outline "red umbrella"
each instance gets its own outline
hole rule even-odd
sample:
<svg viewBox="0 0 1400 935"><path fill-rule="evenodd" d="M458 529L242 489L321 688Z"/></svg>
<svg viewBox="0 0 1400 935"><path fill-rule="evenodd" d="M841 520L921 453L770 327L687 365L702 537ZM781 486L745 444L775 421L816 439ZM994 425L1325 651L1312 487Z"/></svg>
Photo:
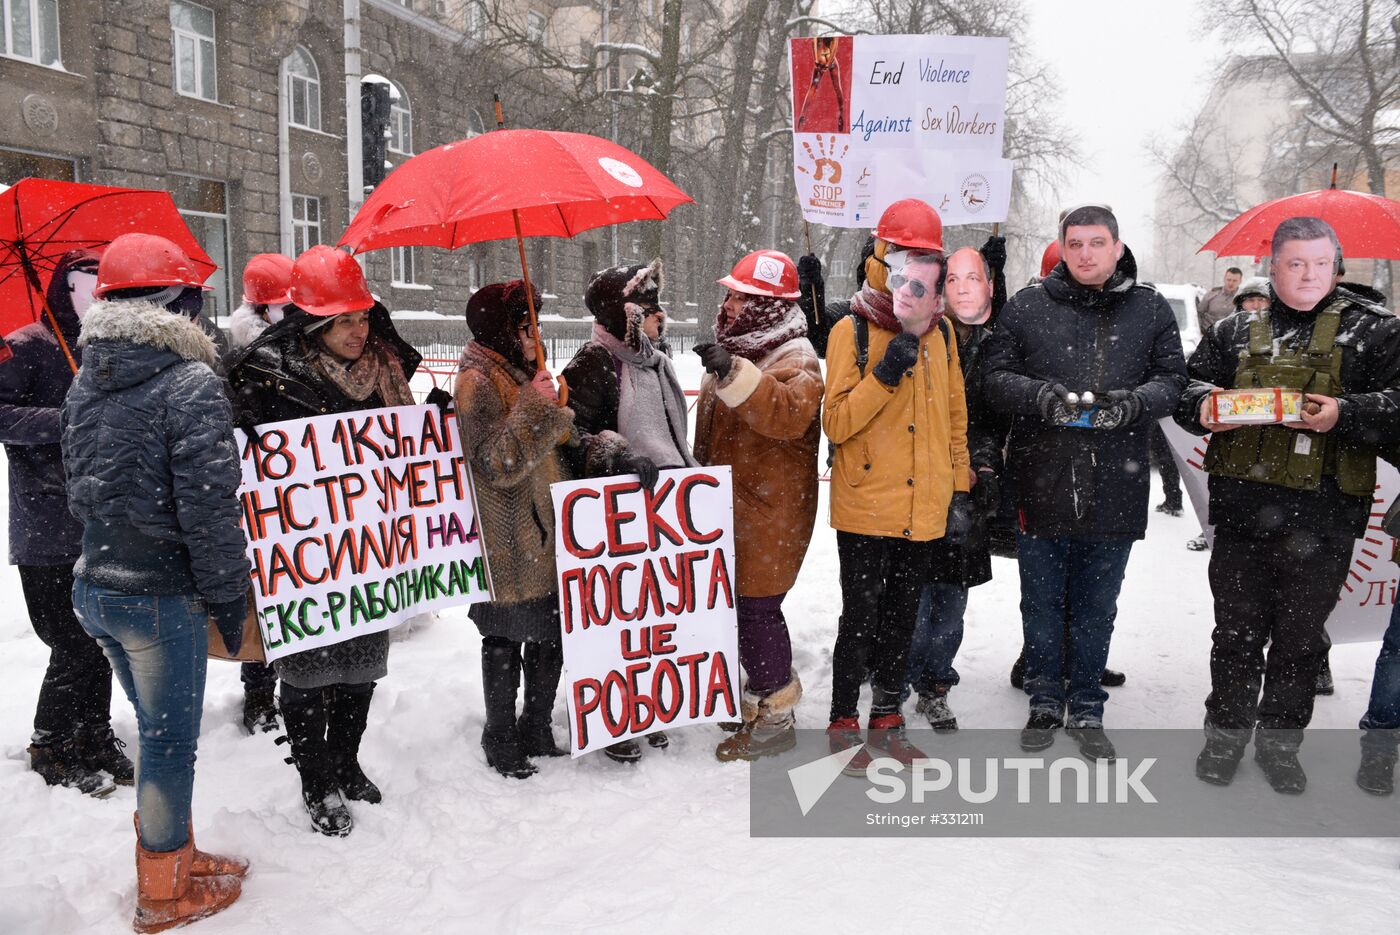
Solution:
<svg viewBox="0 0 1400 935"><path fill-rule="evenodd" d="M69 251L78 248L99 249L121 234L134 231L164 236L179 245L206 276L217 269L190 232L168 192L108 187L27 177L0 194L0 336L6 335L47 315L71 365L74 361L45 301L45 292L57 262Z"/></svg>
<svg viewBox="0 0 1400 935"><path fill-rule="evenodd" d="M433 246L454 249L467 244L516 237L531 320L536 329L536 362L543 370L545 357L537 323L523 238L533 236L571 237L583 231L626 221L664 219L674 207L694 200L638 155L608 140L585 134L524 129L502 129L435 148L403 162L378 186L350 224L339 243L357 253L386 247ZM503 122L497 101L497 122Z"/></svg>
<svg viewBox="0 0 1400 935"><path fill-rule="evenodd" d="M1269 253L1274 232L1281 222L1291 217L1310 216L1325 220L1336 231L1344 256L1360 258L1400 259L1400 202L1382 196L1335 188L1335 171L1330 188L1277 199L1249 209L1216 233L1198 252L1213 251L1219 256L1263 256Z"/></svg>
<svg viewBox="0 0 1400 935"><path fill-rule="evenodd" d="M587 134L508 128L427 150L400 165L378 186L350 224L339 243L357 253L381 248L418 245L454 249L467 244L523 236L571 237L583 231L628 221L665 218L676 206L694 201L661 173L632 152L607 140Z"/></svg>

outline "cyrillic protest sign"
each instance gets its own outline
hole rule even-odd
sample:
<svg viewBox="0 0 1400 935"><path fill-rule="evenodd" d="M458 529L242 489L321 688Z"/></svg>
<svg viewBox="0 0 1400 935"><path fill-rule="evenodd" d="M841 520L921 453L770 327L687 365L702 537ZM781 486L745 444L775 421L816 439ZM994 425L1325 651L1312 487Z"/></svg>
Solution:
<svg viewBox="0 0 1400 935"><path fill-rule="evenodd" d="M1333 643L1377 641L1381 640L1396 602L1398 570L1391 557L1396 540L1381 530L1379 521L1400 491L1400 473L1386 461L1377 460L1377 488L1367 528L1362 538L1356 540L1350 566L1335 608L1325 625ZM1207 474L1202 467L1209 436L1195 436L1182 429L1170 418L1160 421L1182 475L1184 485L1209 543L1214 547L1214 528L1208 524Z"/></svg>
<svg viewBox="0 0 1400 935"><path fill-rule="evenodd" d="M378 409L259 425L259 443L237 432L244 474L239 496L262 638L268 661L391 628L416 614L490 599L489 572L479 533L470 470L462 456L455 416L430 405Z"/></svg>
<svg viewBox="0 0 1400 935"><path fill-rule="evenodd" d="M571 750L576 757L622 740L684 725L739 718L739 681L731 473L727 465L706 468L663 471L653 490L647 492L633 475L552 484L556 524L556 556Z"/></svg>
<svg viewBox="0 0 1400 935"><path fill-rule="evenodd" d="M1005 221L1009 206L1012 164L1002 157L1009 43L1005 38L906 35L884 36L861 35L794 39L790 43L794 173L801 209L806 220L841 227L873 227L886 206L903 198L920 198L935 207L945 225Z"/></svg>

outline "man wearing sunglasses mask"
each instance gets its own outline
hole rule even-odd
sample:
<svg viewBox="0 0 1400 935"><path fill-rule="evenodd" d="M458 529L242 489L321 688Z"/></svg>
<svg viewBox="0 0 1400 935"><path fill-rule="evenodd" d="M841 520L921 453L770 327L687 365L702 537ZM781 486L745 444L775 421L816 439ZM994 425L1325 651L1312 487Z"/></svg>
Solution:
<svg viewBox="0 0 1400 935"><path fill-rule="evenodd" d="M1152 287L1137 284L1135 260L1119 238L1117 219L1105 205L1084 205L1065 212L1060 223L1061 259L1043 281L1010 298L984 350L983 398L991 408L1012 416L1004 474L1011 493L1018 550L1025 651L1024 689L1029 697L1030 717L1020 741L1024 750L1043 750L1051 745L1069 710L1069 731L1089 759L1113 759L1116 754L1102 727L1105 694L1100 685L1116 614L1116 603L1133 541L1145 537L1150 476L1148 450L1152 421L1171 414L1187 381L1179 334L1169 304ZM1070 637L1068 652L1061 647L1067 619Z"/></svg>
<svg viewBox="0 0 1400 935"><path fill-rule="evenodd" d="M957 542L972 525L966 407L957 344L943 318L942 294L945 271L940 219L929 205L911 198L889 206L876 229L876 239L893 246L881 256L889 268L888 293L864 290L851 300L852 313L832 326L826 350L827 368L823 428L836 447L833 467L830 520L837 533L843 605L833 657L832 707L828 736L833 752L861 743L858 703L861 684L867 672L872 685L868 746L847 764L848 772L863 772L871 755L887 755L908 763L923 755L906 740L900 706L918 603L942 542Z"/></svg>

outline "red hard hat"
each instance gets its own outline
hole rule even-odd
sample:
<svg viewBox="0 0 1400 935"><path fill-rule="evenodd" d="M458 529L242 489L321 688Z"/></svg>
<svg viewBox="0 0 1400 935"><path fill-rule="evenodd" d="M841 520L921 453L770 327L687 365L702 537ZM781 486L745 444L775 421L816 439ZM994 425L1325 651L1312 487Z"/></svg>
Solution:
<svg viewBox="0 0 1400 935"><path fill-rule="evenodd" d="M127 233L117 237L106 247L98 266L97 283L93 291L94 297L101 298L112 291L135 288L181 285L209 290L193 263L180 247L164 237L141 233Z"/></svg>
<svg viewBox="0 0 1400 935"><path fill-rule="evenodd" d="M903 199L892 204L883 212L875 229L875 236L892 244L908 248L918 248L942 251L942 223L936 211L929 204L917 199Z"/></svg>
<svg viewBox="0 0 1400 935"><path fill-rule="evenodd" d="M294 261L291 273L290 295L292 303L311 314L321 316L331 316L347 312L367 310L373 307L375 301L369 290L360 266L350 254L327 245L318 245L310 248Z"/></svg>
<svg viewBox="0 0 1400 935"><path fill-rule="evenodd" d="M786 254L775 250L759 250L750 253L739 261L728 275L718 280L718 283L738 292L754 295L793 299L800 298L798 274L795 264Z"/></svg>
<svg viewBox="0 0 1400 935"><path fill-rule="evenodd" d="M264 253L253 256L249 261L243 273L243 287L244 301L250 304L284 304L291 301L289 293L293 263L291 259L281 254Z"/></svg>
<svg viewBox="0 0 1400 935"><path fill-rule="evenodd" d="M1040 277L1043 279L1049 276L1050 272L1058 265L1061 260L1061 248L1058 240L1050 242L1043 253L1040 270Z"/></svg>

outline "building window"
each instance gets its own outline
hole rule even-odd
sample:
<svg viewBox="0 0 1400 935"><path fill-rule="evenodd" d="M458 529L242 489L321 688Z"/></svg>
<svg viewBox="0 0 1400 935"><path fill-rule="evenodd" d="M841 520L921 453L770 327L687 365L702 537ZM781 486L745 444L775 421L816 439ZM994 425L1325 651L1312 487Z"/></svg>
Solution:
<svg viewBox="0 0 1400 935"><path fill-rule="evenodd" d="M391 281L393 286L423 286L419 278L422 273L421 264L420 247L396 247L391 249Z"/></svg>
<svg viewBox="0 0 1400 935"><path fill-rule="evenodd" d="M470 0L466 6L466 33L470 38L479 40L485 38L487 15L484 4L478 0Z"/></svg>
<svg viewBox="0 0 1400 935"><path fill-rule="evenodd" d="M305 48L296 46L285 61L287 83L289 123L293 126L319 131L321 127L321 109L319 73L313 58Z"/></svg>
<svg viewBox="0 0 1400 935"><path fill-rule="evenodd" d="M77 181L76 166L72 159L61 157L15 150L0 149L0 186L11 186L22 179L30 177L66 181Z"/></svg>
<svg viewBox="0 0 1400 935"><path fill-rule="evenodd" d="M292 221L294 254L298 256L311 247L321 243L321 219L319 201L318 197L292 194Z"/></svg>
<svg viewBox="0 0 1400 935"><path fill-rule="evenodd" d="M177 207L192 234L218 268L205 283L214 290L206 294L203 315L217 325L232 309L229 281L226 271L229 267L229 223L227 193L224 182L185 176L167 176L166 186L171 193Z"/></svg>
<svg viewBox="0 0 1400 935"><path fill-rule="evenodd" d="M393 82L390 107L389 124L390 136L387 147L389 151L404 155L413 155L413 145L412 119L410 103L401 86Z"/></svg>
<svg viewBox="0 0 1400 935"><path fill-rule="evenodd" d="M0 27L4 42L0 49L6 56L26 60L42 65L61 68L59 37L59 13L57 0L0 0L0 13L3 17Z"/></svg>
<svg viewBox="0 0 1400 935"><path fill-rule="evenodd" d="M215 15L211 9L183 0L173 0L170 7L175 79L175 88L180 94L212 101L217 100L216 82Z"/></svg>
<svg viewBox="0 0 1400 935"><path fill-rule="evenodd" d="M546 15L530 9L527 15L527 28L529 42L536 44L543 44L545 33L547 28L548 20Z"/></svg>

